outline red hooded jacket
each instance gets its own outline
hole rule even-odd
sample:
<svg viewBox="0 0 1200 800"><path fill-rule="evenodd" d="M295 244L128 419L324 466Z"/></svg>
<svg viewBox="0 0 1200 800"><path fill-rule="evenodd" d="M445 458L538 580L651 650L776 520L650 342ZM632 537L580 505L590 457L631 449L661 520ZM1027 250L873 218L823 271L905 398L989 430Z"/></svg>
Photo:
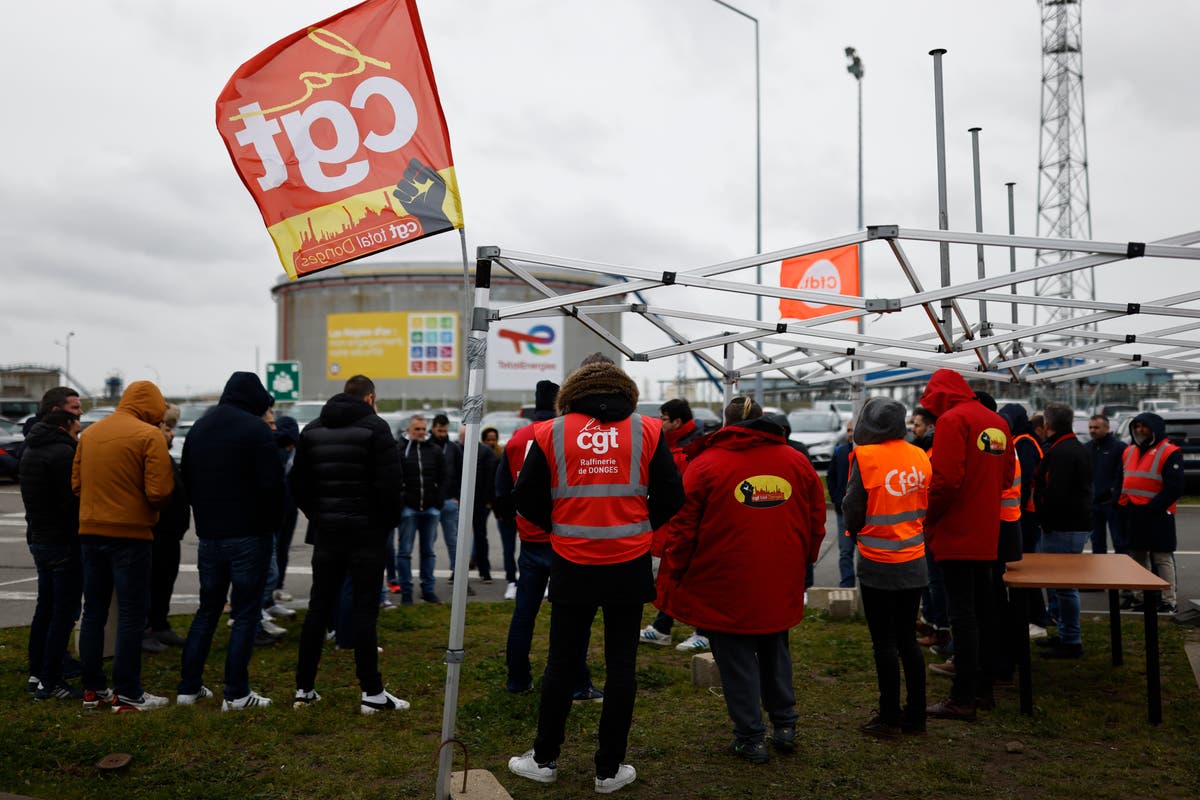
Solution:
<svg viewBox="0 0 1200 800"><path fill-rule="evenodd" d="M802 620L805 566L816 561L824 534L826 509L822 484L807 459L786 444L780 428L766 420L755 420L723 428L705 439L707 447L692 459L684 476L685 504L666 527L666 548L659 571L657 607L673 617L700 629L749 634L773 633L789 629Z"/></svg>
<svg viewBox="0 0 1200 800"><path fill-rule="evenodd" d="M963 377L953 370L939 369L932 376L919 403L938 417L931 455L932 477L925 527L926 543L936 560L996 560L999 534L1001 493L1013 482L1015 471L1014 444L1005 420L979 403Z"/></svg>

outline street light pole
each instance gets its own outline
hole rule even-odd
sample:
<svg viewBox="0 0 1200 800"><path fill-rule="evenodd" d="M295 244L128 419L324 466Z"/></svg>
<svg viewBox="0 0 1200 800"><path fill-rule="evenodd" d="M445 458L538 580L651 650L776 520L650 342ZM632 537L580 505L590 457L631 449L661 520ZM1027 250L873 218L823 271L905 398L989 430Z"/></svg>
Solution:
<svg viewBox="0 0 1200 800"><path fill-rule="evenodd" d="M856 80L857 88L858 137L857 157L858 167L857 228L861 231L864 225L863 204L863 124L862 101L862 81L865 71L862 60L855 48L847 46L844 53L848 59L847 70ZM860 295L864 293L864 249L861 242L858 246L858 264L857 275ZM865 403L865 375L859 378L857 405L860 410ZM857 318L857 331L860 337L865 333L865 317L860 314ZM860 369L866 362L858 361L855 366Z"/></svg>
<svg viewBox="0 0 1200 800"><path fill-rule="evenodd" d="M712 0L716 3L751 21L754 26L755 60L755 116L756 138L756 254L762 254L762 162L761 153L762 149L761 128L761 69L759 35L759 23L758 18L722 0ZM763 372L755 374L755 398L761 406L764 402L764 385ZM757 295L755 299L756 318L759 322L763 319L762 296ZM762 264L755 266L756 285L762 286ZM756 348L761 353L761 344L756 344Z"/></svg>
<svg viewBox="0 0 1200 800"><path fill-rule="evenodd" d="M70 339L75 336L75 331L69 331L62 343L56 340L54 344L65 347L65 356L64 373L65 383L69 384L71 379L70 374Z"/></svg>

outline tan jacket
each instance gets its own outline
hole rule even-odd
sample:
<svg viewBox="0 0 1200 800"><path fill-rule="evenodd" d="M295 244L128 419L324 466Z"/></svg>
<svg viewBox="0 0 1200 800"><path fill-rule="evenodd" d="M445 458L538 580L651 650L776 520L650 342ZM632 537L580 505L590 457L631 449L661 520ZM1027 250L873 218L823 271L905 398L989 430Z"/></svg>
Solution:
<svg viewBox="0 0 1200 800"><path fill-rule="evenodd" d="M72 473L72 491L81 498L79 534L153 540L152 527L158 520L158 510L170 500L174 483L173 470L164 435L157 426L165 414L166 402L156 385L147 381L136 381L126 388L114 414L88 427L81 436L74 458Z"/></svg>

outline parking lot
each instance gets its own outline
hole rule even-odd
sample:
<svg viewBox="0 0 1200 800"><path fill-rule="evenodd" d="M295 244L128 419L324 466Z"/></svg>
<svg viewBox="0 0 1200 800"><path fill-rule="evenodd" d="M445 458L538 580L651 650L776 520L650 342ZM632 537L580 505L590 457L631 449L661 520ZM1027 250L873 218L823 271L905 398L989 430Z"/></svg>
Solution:
<svg viewBox="0 0 1200 800"><path fill-rule="evenodd" d="M36 574L25 541L25 525L19 487L12 483L0 484L0 627L27 625L32 616L36 594ZM1179 548L1176 554L1180 606L1182 610L1189 598L1200 598L1200 507L1181 506L1179 510ZM197 538L192 530L183 539L181 567L172 604L172 614L191 614L198 605L198 578L196 567ZM303 543L305 522L302 514L293 540L286 586L295 598L289 605L299 608L305 607L311 582L311 547ZM505 588L499 535L493 519L489 519L489 545L494 583L486 586L473 575L470 584L476 594L469 598L472 602L502 602ZM834 538L835 516L830 508L827 523L827 534L816 569L816 586L837 586L837 552ZM443 601L449 601L451 590L448 555L440 536L437 545L437 592ZM1100 614L1107 610L1106 600L1101 593L1083 593L1082 601L1085 612Z"/></svg>

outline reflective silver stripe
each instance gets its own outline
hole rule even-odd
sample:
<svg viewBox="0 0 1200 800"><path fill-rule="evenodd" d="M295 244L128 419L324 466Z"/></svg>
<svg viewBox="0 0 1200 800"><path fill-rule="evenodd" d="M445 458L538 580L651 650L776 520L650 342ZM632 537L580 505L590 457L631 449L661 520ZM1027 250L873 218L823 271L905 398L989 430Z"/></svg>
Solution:
<svg viewBox="0 0 1200 800"><path fill-rule="evenodd" d="M551 496L556 499L563 498L598 497L627 497L648 496L647 487L637 484L631 486L626 484L599 484L595 485L570 486L563 488L555 488L551 490Z"/></svg>
<svg viewBox="0 0 1200 800"><path fill-rule="evenodd" d="M865 519L866 524L871 525L890 525L910 521L922 519L926 514L926 508L917 508L909 511L886 515L867 515Z"/></svg>
<svg viewBox="0 0 1200 800"><path fill-rule="evenodd" d="M642 430L643 422L641 414L633 413L630 417L632 442L630 463L629 467L630 487L638 486L640 482L640 466L642 447Z"/></svg>
<svg viewBox="0 0 1200 800"><path fill-rule="evenodd" d="M1157 482L1161 482L1161 474L1154 472L1125 472L1125 478L1134 477L1141 478Z"/></svg>
<svg viewBox="0 0 1200 800"><path fill-rule="evenodd" d="M1157 446L1155 455L1150 467L1150 471L1156 474L1156 475L1160 473L1160 465L1164 455L1167 450L1167 443L1164 441Z"/></svg>
<svg viewBox="0 0 1200 800"><path fill-rule="evenodd" d="M553 534L560 536L571 538L600 539L614 539L648 533L652 530L649 520L637 523L613 526L593 526L553 524Z"/></svg>
<svg viewBox="0 0 1200 800"><path fill-rule="evenodd" d="M903 540L888 539L866 535L859 535L857 538L860 545L880 550L897 551L909 548L924 543L924 532Z"/></svg>
<svg viewBox="0 0 1200 800"><path fill-rule="evenodd" d="M1000 504L1002 508L1009 507L1019 507L1020 501L1018 496L1013 498L1002 498L1002 499Z"/></svg>
<svg viewBox="0 0 1200 800"><path fill-rule="evenodd" d="M1022 480L1020 475L1016 475L1009 489L1017 489L1021 487Z"/></svg>
<svg viewBox="0 0 1200 800"><path fill-rule="evenodd" d="M1127 495L1141 496L1151 498L1157 496L1158 492L1136 489L1124 488L1123 493Z"/></svg>
<svg viewBox="0 0 1200 800"><path fill-rule="evenodd" d="M567 487L567 473L565 455L565 416L560 416L555 418L552 424L552 443L558 478L558 487Z"/></svg>

